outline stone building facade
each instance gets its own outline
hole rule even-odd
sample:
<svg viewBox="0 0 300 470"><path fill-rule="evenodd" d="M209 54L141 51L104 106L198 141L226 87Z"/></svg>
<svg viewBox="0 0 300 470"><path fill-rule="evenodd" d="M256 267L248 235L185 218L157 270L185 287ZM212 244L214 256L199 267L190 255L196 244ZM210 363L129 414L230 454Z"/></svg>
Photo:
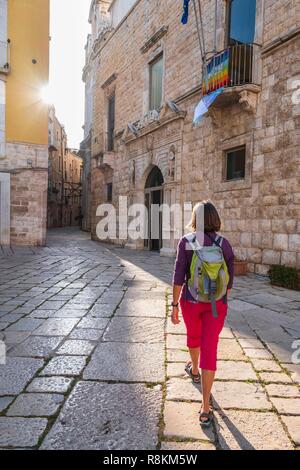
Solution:
<svg viewBox="0 0 300 470"><path fill-rule="evenodd" d="M48 165L48 106L42 99L43 88L48 84L49 66L49 0L0 0L0 7L0 244L31 245L43 245L46 240Z"/></svg>
<svg viewBox="0 0 300 470"><path fill-rule="evenodd" d="M67 135L64 126L60 123L55 114L55 109L52 105L49 110L49 168L48 191L48 207L47 224L48 228L62 227L67 226L77 226L81 224L81 203L83 162L81 157L76 152L68 148L67 139Z"/></svg>
<svg viewBox="0 0 300 470"><path fill-rule="evenodd" d="M247 259L251 271L266 275L271 264L279 264L300 267L300 31L300 3L289 0L202 0L202 11L204 54L200 52L195 13L190 2L189 24L181 25L182 1L166 0L162 1L142 0L127 3L127 9L122 6L122 16L118 1L93 0L90 17L92 28L86 67L93 75L90 136L91 145L90 162L91 191L90 212L92 237L96 239L96 228L100 218L95 215L98 205L111 199L117 209L120 196L128 196L129 204L142 203L193 204L204 199L211 199L219 210L223 220L222 232L231 242L238 258ZM229 53L229 79L223 91L198 126L193 125L194 111L202 95L203 80L207 75L207 67L213 59L215 64L223 50ZM174 230L169 240L151 241L115 240L138 249L159 249L162 254L175 254L178 235Z"/></svg>

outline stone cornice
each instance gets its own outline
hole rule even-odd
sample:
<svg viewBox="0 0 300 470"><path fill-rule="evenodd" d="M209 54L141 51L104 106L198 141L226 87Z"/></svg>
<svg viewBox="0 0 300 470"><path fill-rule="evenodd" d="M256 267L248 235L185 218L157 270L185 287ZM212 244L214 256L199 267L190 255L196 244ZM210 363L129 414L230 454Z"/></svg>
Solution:
<svg viewBox="0 0 300 470"><path fill-rule="evenodd" d="M166 125L178 120L183 119L186 117L186 112L182 111L180 113L176 114L167 115L162 118L152 122L140 130L139 130L137 135L135 135L127 136L124 140L124 144L128 144L153 132Z"/></svg>
<svg viewBox="0 0 300 470"><path fill-rule="evenodd" d="M108 86L114 82L117 78L117 74L113 73L101 86L102 89L106 88Z"/></svg>
<svg viewBox="0 0 300 470"><path fill-rule="evenodd" d="M300 27L297 27L288 33L280 37L266 45L262 47L262 55L267 55L267 54L272 52L278 48L284 45L290 41L300 36Z"/></svg>
<svg viewBox="0 0 300 470"><path fill-rule="evenodd" d="M140 50L144 54L152 47L164 36L167 34L169 27L165 25L164 25L151 36L143 45Z"/></svg>

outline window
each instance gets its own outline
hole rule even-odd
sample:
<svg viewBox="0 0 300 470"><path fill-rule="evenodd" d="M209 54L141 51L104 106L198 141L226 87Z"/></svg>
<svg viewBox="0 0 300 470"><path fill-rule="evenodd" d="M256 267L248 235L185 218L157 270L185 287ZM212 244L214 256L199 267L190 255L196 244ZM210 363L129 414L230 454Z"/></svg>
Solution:
<svg viewBox="0 0 300 470"><path fill-rule="evenodd" d="M150 110L157 110L161 107L162 103L163 93L163 57L162 55L150 64L150 101L149 106Z"/></svg>
<svg viewBox="0 0 300 470"><path fill-rule="evenodd" d="M110 183L108 184L107 185L107 202L112 202L113 189L113 185L114 184Z"/></svg>
<svg viewBox="0 0 300 470"><path fill-rule="evenodd" d="M113 151L114 149L114 142L115 122L115 95L113 95L109 98L108 103L108 137L107 150L109 151Z"/></svg>
<svg viewBox="0 0 300 470"><path fill-rule="evenodd" d="M256 0L229 0L229 7L228 18L229 24L228 39L229 45L240 44L250 44L254 42L255 34L256 12Z"/></svg>
<svg viewBox="0 0 300 470"><path fill-rule="evenodd" d="M245 177L246 152L246 147L245 146L226 151L226 180L228 181L244 179Z"/></svg>

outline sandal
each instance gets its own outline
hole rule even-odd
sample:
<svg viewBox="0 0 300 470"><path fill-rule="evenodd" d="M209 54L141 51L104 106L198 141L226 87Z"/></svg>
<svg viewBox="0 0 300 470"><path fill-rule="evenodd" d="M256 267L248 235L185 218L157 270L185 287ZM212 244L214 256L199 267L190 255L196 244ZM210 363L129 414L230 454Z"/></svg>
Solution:
<svg viewBox="0 0 300 470"><path fill-rule="evenodd" d="M196 374L193 374L192 371L192 363L188 363L185 367L185 371L191 378L194 384L200 384L201 380L201 378L200 373Z"/></svg>
<svg viewBox="0 0 300 470"><path fill-rule="evenodd" d="M208 428L210 427L212 423L213 417L212 411L208 412L210 413L202 412L202 414L200 410L200 412L199 421L201 426L206 427L204 428ZM202 421L203 417L205 420L206 421Z"/></svg>

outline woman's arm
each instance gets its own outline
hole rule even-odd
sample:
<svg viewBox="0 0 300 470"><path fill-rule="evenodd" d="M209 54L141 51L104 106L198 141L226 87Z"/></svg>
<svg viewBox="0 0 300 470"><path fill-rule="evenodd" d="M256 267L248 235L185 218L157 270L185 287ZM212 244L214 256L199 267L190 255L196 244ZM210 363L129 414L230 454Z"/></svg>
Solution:
<svg viewBox="0 0 300 470"><path fill-rule="evenodd" d="M172 308L172 323L175 325L180 323L179 314L179 302L182 289L182 284L181 286L173 285L173 304L174 306Z"/></svg>
<svg viewBox="0 0 300 470"><path fill-rule="evenodd" d="M179 304L180 297L183 285L185 281L187 269L186 244L187 242L183 237L178 245L173 277L173 305ZM173 307L172 312L172 320L173 324L180 324L179 315L179 306Z"/></svg>
<svg viewBox="0 0 300 470"><path fill-rule="evenodd" d="M234 254L231 246L227 240L225 240L223 246L223 252L225 261L228 269L229 277L228 291L232 290L233 285L234 275Z"/></svg>

